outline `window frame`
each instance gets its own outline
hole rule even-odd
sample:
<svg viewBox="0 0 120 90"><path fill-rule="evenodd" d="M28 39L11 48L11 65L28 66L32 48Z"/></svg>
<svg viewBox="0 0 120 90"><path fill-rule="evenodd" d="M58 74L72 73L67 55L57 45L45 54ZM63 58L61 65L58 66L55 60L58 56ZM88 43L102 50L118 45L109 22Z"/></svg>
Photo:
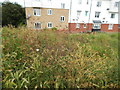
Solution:
<svg viewBox="0 0 120 90"><path fill-rule="evenodd" d="M85 16L88 16L88 12L90 11L85 11ZM86 14L86 12L87 12L87 13Z"/></svg>
<svg viewBox="0 0 120 90"><path fill-rule="evenodd" d="M112 30L113 28L113 24L109 24L108 26L108 30ZM112 26L111 27L111 25L112 25Z"/></svg>
<svg viewBox="0 0 120 90"><path fill-rule="evenodd" d="M102 3L102 1L97 1L97 6L96 4L97 7L101 7Z"/></svg>
<svg viewBox="0 0 120 90"><path fill-rule="evenodd" d="M110 18L114 19L115 17L115 13L111 13L111 14ZM113 16L112 17L112 15L113 15Z"/></svg>
<svg viewBox="0 0 120 90"><path fill-rule="evenodd" d="M100 13L102 12L96 11L95 14L95 18L100 18Z"/></svg>
<svg viewBox="0 0 120 90"><path fill-rule="evenodd" d="M53 27L53 23L52 22L48 22L47 24L47 28L52 28ZM51 24L51 27L49 27L49 24Z"/></svg>
<svg viewBox="0 0 120 90"><path fill-rule="evenodd" d="M36 0L34 1L40 2L42 0Z"/></svg>
<svg viewBox="0 0 120 90"><path fill-rule="evenodd" d="M82 11L81 10L77 10L77 17L79 17L80 16ZM79 15L78 13L79 11Z"/></svg>
<svg viewBox="0 0 120 90"><path fill-rule="evenodd" d="M61 8L64 9L65 9L65 3L61 3Z"/></svg>
<svg viewBox="0 0 120 90"><path fill-rule="evenodd" d="M78 3L78 4L82 4L82 0L79 0Z"/></svg>
<svg viewBox="0 0 120 90"><path fill-rule="evenodd" d="M85 22L83 25L83 28L87 28L87 24Z"/></svg>
<svg viewBox="0 0 120 90"><path fill-rule="evenodd" d="M48 9L47 12L48 15L53 15L52 14L52 9ZM51 10L51 14L50 13Z"/></svg>
<svg viewBox="0 0 120 90"><path fill-rule="evenodd" d="M89 0L87 0L86 4L88 5L89 4Z"/></svg>
<svg viewBox="0 0 120 90"><path fill-rule="evenodd" d="M61 16L60 19L61 22L65 22L65 16ZM64 21L63 19L64 17Z"/></svg>
<svg viewBox="0 0 120 90"><path fill-rule="evenodd" d="M99 23L94 23L93 25L93 29L101 29L101 24Z"/></svg>
<svg viewBox="0 0 120 90"><path fill-rule="evenodd" d="M36 8L33 9L33 14L34 16L41 16L41 9L36 9L38 8L34 9ZM36 15L35 15L35 11L36 11ZM38 11L39 11L39 12L38 13Z"/></svg>
<svg viewBox="0 0 120 90"><path fill-rule="evenodd" d="M119 6L119 2L115 2L114 5L114 7L118 7Z"/></svg>
<svg viewBox="0 0 120 90"><path fill-rule="evenodd" d="M42 27L42 26L41 22L36 22L35 21L34 26L35 29L41 29ZM36 25L35 24L40 24L40 28L38 27L36 28Z"/></svg>
<svg viewBox="0 0 120 90"><path fill-rule="evenodd" d="M76 23L76 28L80 28L80 23Z"/></svg>

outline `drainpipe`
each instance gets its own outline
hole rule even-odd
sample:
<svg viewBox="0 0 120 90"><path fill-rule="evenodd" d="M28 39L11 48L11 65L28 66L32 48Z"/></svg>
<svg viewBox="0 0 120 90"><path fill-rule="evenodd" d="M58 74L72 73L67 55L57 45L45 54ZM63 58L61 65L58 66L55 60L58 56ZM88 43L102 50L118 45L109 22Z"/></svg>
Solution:
<svg viewBox="0 0 120 90"><path fill-rule="evenodd" d="M90 9L89 15L88 24L90 23L91 12L92 8L92 1L94 0L91 0ZM88 26L88 31L89 29L89 24Z"/></svg>
<svg viewBox="0 0 120 90"><path fill-rule="evenodd" d="M25 16L25 23L27 26L26 14L26 9L25 4L25 0L24 0L24 4Z"/></svg>
<svg viewBox="0 0 120 90"><path fill-rule="evenodd" d="M70 0L70 21L69 30L70 33L71 29L70 31L71 24L71 20L72 22L71 18L72 8L72 0Z"/></svg>

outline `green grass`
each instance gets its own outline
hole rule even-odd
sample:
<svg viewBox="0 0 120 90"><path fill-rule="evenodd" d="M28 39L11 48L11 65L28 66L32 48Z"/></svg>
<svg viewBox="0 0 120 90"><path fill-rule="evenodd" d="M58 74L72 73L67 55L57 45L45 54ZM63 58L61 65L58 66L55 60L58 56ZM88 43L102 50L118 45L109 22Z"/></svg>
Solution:
<svg viewBox="0 0 120 90"><path fill-rule="evenodd" d="M81 34L73 34L61 32L47 30L43 31L39 31L29 30L23 27L17 28L12 28L4 27L2 31L3 47L2 61L3 63L3 88L89 88L111 88L118 87L118 34L116 33L106 33L86 34L87 33Z"/></svg>

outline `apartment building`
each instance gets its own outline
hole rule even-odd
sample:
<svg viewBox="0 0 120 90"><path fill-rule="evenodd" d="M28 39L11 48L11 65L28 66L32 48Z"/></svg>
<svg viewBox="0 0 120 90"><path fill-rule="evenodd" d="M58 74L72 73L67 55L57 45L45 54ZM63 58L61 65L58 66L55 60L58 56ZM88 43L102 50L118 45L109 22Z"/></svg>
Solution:
<svg viewBox="0 0 120 90"><path fill-rule="evenodd" d="M54 27L60 30L68 30L68 25L69 7L67 5L65 0L29 0L27 3L27 1L25 2L26 12L27 24L28 28L39 29L39 30L42 29L47 29L45 28L49 29L54 28Z"/></svg>
<svg viewBox="0 0 120 90"><path fill-rule="evenodd" d="M59 29L61 29L73 31L77 31L81 32L88 31L94 31L113 32L118 32L119 23L118 22L118 9L120 0L28 0L30 1L26 2L26 9L27 25L29 28L40 29L56 27ZM32 2L33 1L35 2Z"/></svg>
<svg viewBox="0 0 120 90"><path fill-rule="evenodd" d="M95 31L112 32L118 32L118 8L120 0L78 0L74 1L70 0L72 1L71 8L72 6L71 11L73 13L69 14L71 15L69 21L69 29L72 31Z"/></svg>

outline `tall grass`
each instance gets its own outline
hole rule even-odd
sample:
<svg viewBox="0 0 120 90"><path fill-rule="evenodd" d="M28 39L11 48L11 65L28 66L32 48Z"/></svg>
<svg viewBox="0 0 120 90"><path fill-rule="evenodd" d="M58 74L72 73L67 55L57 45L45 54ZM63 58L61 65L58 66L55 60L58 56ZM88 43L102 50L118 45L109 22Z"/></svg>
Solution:
<svg viewBox="0 0 120 90"><path fill-rule="evenodd" d="M12 28L4 27L2 32L3 42L3 55L2 53L3 60L2 58L3 64L3 88L92 88L111 88L118 87L118 54L117 56L118 48L118 34L116 33L107 33L85 34L71 34L67 33L47 30L43 31L39 31L29 30L23 27L17 28Z"/></svg>

